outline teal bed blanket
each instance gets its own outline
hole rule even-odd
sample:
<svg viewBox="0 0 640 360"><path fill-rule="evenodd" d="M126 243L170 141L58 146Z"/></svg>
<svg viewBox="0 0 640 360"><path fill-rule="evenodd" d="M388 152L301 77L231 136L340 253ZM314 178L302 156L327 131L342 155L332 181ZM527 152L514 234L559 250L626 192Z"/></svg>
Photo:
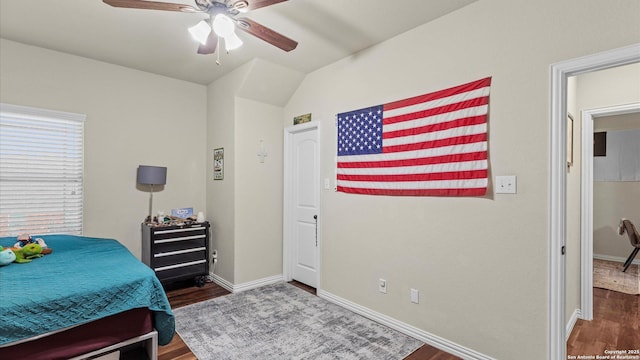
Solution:
<svg viewBox="0 0 640 360"><path fill-rule="evenodd" d="M0 267L0 346L54 331L89 322L135 308L149 308L153 313L154 328L158 331L158 342L162 345L169 343L174 335L174 317L165 293L154 272L136 258L117 240L65 235L40 236L54 252L24 264L13 263ZM11 247L16 243L16 237L0 238L0 246Z"/></svg>

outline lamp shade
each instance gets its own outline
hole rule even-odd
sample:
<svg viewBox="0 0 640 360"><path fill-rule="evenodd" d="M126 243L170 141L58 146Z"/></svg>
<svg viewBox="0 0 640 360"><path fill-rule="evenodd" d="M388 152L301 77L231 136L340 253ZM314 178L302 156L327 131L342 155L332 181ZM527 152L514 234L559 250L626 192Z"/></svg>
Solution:
<svg viewBox="0 0 640 360"><path fill-rule="evenodd" d="M156 185L162 185L166 184L166 180L167 168L163 167L139 165L137 172L137 181L139 184Z"/></svg>
<svg viewBox="0 0 640 360"><path fill-rule="evenodd" d="M214 32L219 36L225 38L234 32L235 27L233 21L228 17L222 14L217 14L214 19L212 25Z"/></svg>
<svg viewBox="0 0 640 360"><path fill-rule="evenodd" d="M210 25L204 19L194 26L188 29L188 30L194 39L204 45L206 44L209 35L212 29Z"/></svg>
<svg viewBox="0 0 640 360"><path fill-rule="evenodd" d="M243 45L243 43L241 39L234 33L236 32L231 32L228 36L224 37L225 43L225 47L227 51L233 50L238 48Z"/></svg>

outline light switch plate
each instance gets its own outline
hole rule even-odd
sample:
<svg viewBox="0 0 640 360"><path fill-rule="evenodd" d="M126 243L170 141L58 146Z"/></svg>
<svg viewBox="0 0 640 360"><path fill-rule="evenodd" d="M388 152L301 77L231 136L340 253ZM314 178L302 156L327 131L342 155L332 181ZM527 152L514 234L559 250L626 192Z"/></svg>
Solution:
<svg viewBox="0 0 640 360"><path fill-rule="evenodd" d="M419 302L419 292L417 289L411 288L410 291L410 298L412 303L418 304Z"/></svg>
<svg viewBox="0 0 640 360"><path fill-rule="evenodd" d="M509 175L505 176L495 176L495 194L515 194L516 192L517 179L515 175Z"/></svg>
<svg viewBox="0 0 640 360"><path fill-rule="evenodd" d="M379 292L386 294L387 292L387 282L386 280L381 278L380 280L379 278Z"/></svg>

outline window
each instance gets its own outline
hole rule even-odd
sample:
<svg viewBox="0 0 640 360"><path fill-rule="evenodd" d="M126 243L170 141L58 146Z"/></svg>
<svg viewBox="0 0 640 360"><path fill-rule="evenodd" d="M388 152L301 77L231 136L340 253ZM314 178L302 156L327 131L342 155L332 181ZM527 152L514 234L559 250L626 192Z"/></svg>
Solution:
<svg viewBox="0 0 640 360"><path fill-rule="evenodd" d="M22 233L35 234L57 234L61 233L81 235L83 218L83 148L85 115L68 113L4 104L0 104L0 236L15 236Z"/></svg>

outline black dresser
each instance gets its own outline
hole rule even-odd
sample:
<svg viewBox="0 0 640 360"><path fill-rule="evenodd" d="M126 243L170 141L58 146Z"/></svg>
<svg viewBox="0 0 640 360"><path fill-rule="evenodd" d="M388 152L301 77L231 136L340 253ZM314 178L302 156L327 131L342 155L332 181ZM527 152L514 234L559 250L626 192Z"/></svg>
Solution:
<svg viewBox="0 0 640 360"><path fill-rule="evenodd" d="M142 261L154 271L163 285L173 282L194 279L199 287L204 284L209 272L209 230L210 226L207 222L176 226L150 226L142 223Z"/></svg>

